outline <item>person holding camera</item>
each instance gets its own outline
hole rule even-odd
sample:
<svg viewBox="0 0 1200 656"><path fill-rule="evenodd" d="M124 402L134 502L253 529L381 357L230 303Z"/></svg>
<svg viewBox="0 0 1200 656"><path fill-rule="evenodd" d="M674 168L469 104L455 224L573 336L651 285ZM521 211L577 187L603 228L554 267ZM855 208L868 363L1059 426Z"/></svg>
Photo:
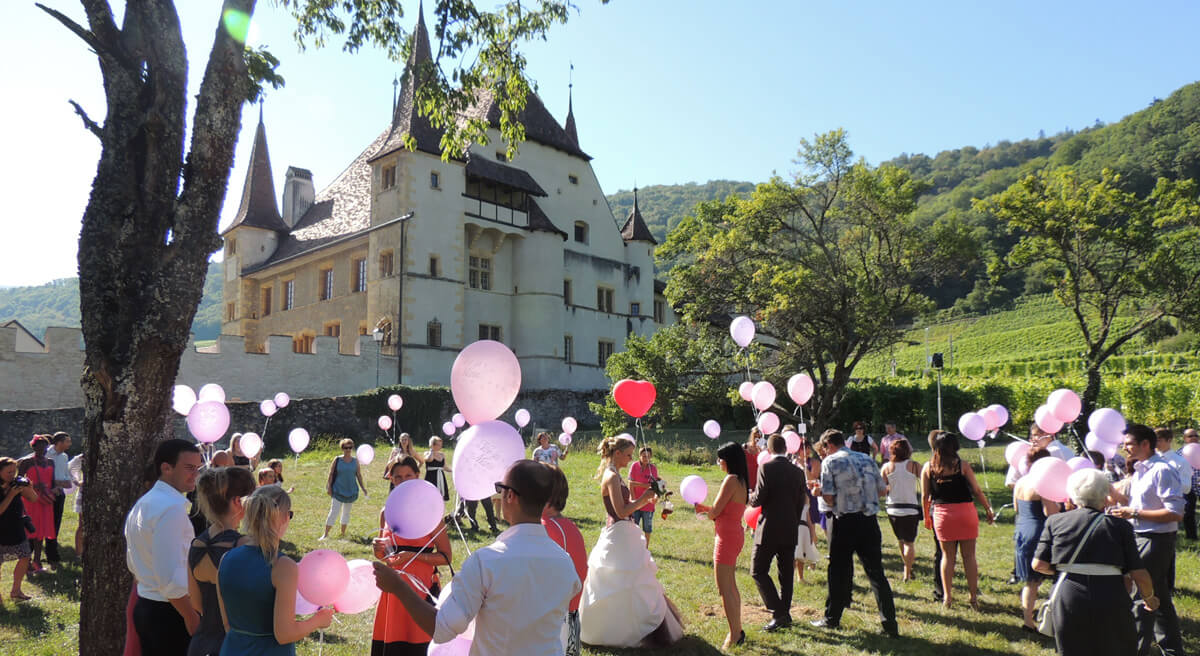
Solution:
<svg viewBox="0 0 1200 656"><path fill-rule="evenodd" d="M31 599L21 591L21 585L29 565L31 557L30 545L26 535L26 518L24 508L24 502L35 503L38 496L27 479L17 476L17 461L8 457L0 457L0 563L10 559L17 561L13 574L13 584L9 596L15 601L23 601Z"/></svg>
<svg viewBox="0 0 1200 656"><path fill-rule="evenodd" d="M637 498L649 490L653 481L659 478L658 470L652 462L652 449L648 446L642 446L639 452L639 459L631 464L629 476L629 485L631 497ZM647 548L648 548L653 530L653 521L655 513L655 502L651 502L632 512L631 519L635 526L640 526L643 531Z"/></svg>

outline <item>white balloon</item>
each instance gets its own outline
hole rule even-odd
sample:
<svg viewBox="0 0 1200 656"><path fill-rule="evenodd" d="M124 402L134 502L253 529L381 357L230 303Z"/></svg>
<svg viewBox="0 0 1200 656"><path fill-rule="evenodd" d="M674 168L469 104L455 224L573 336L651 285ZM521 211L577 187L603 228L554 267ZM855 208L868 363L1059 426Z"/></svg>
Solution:
<svg viewBox="0 0 1200 656"><path fill-rule="evenodd" d="M356 453L359 463L363 465L369 465L374 460L375 452L372 446L367 444L362 444L357 449Z"/></svg>
<svg viewBox="0 0 1200 656"><path fill-rule="evenodd" d="M197 401L196 393L188 386L184 385L176 385L174 388L172 401L173 409L178 413L186 417Z"/></svg>
<svg viewBox="0 0 1200 656"><path fill-rule="evenodd" d="M214 401L221 403L226 403L226 394L221 385L214 383L208 383L200 388L197 397L197 402Z"/></svg>
<svg viewBox="0 0 1200 656"><path fill-rule="evenodd" d="M248 458L253 458L257 456L263 447L263 441L257 433L249 432L242 435L239 445L244 456Z"/></svg>

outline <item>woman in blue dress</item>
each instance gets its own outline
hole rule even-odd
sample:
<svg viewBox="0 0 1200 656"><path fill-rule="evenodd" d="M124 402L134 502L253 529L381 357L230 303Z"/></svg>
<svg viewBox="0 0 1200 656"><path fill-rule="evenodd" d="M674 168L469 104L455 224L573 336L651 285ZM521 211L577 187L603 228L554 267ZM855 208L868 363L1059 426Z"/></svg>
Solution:
<svg viewBox="0 0 1200 656"><path fill-rule="evenodd" d="M303 620L296 620L295 605L299 570L296 561L279 554L279 546L291 519L290 498L279 485L258 487L247 499L245 506L245 525L246 543L231 550L222 558L218 573L218 595L222 617L228 630L220 652L221 656L295 656L295 643L315 630L329 627L334 610L326 608Z"/></svg>
<svg viewBox="0 0 1200 656"><path fill-rule="evenodd" d="M1020 478L1014 487L1013 500L1016 516L1014 531L1015 567L1015 578L1022 583L1020 598L1023 616L1023 630L1032 633L1039 633L1034 615L1042 575L1032 569L1032 563L1047 517L1059 511L1058 503L1039 497L1032 482L1025 478ZM1028 452L1027 459L1029 465L1044 457L1052 457L1049 451L1043 447L1035 447Z"/></svg>
<svg viewBox="0 0 1200 656"><path fill-rule="evenodd" d="M364 496L369 496L361 474L353 440L344 439L339 443L343 454L332 461L327 482L327 493L331 498L331 507L327 517L323 536L319 539L325 541L340 512L341 528L340 537L345 538L352 505L357 500L359 488L362 489Z"/></svg>

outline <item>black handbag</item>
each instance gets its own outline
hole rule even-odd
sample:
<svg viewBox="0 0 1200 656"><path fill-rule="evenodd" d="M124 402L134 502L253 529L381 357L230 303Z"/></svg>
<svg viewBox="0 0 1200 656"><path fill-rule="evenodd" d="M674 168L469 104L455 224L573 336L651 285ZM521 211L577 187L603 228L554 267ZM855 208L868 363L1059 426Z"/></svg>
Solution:
<svg viewBox="0 0 1200 656"><path fill-rule="evenodd" d="M34 523L30 516L26 515L22 515L22 522L25 529L27 533L34 533L36 530Z"/></svg>

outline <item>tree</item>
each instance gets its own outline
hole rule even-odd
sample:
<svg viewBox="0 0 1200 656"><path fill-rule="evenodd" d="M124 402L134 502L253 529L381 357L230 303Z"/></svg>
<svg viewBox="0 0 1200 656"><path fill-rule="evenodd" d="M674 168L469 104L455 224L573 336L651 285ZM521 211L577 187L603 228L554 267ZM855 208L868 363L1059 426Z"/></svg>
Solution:
<svg viewBox="0 0 1200 656"><path fill-rule="evenodd" d="M992 264L994 275L1013 267L1038 267L1054 290L1056 298L1072 312L1085 346L1083 356L1086 378L1080 427L1095 407L1101 388L1103 363L1130 340L1165 317L1179 317L1195 323L1200 315L1200 205L1196 202L1197 188L1193 181L1172 182L1160 177L1152 193L1144 197L1121 189L1121 177L1106 168L1098 180L1083 179L1071 167L1059 167L1025 177L997 196L976 202L977 207L998 217L1019 240L1007 257Z"/></svg>
<svg viewBox="0 0 1200 656"><path fill-rule="evenodd" d="M678 358L689 366L672 374L686 380L671 383L674 389L691 390L688 380L705 390L717 379L725 391L736 373L751 368L778 384L797 371L807 371L817 383L810 420L814 430L822 430L836 411L855 367L864 355L890 346L899 336L897 326L930 308L929 300L915 290L918 282L940 279L951 267L964 241L956 225L923 231L910 219L923 185L894 165L875 168L854 161L844 133L839 130L802 141L799 158L801 170L790 184L779 178L758 186L748 199L732 198L702 204L671 233L655 257L676 263L669 273L666 294L688 327L687 353ZM725 332L733 315L747 314L756 321L760 337L747 353L738 353ZM658 397L668 403L684 403L690 394L664 395ZM656 336L649 341L670 351L669 338Z"/></svg>
<svg viewBox="0 0 1200 656"><path fill-rule="evenodd" d="M39 5L97 53L108 110L102 125L73 103L85 127L101 141L101 154L82 224L79 253L81 323L87 352L81 382L86 400L84 472L90 486L82 525L90 541L83 562L80 654L120 654L124 636L123 611L132 580L125 566L123 519L144 488L145 469L159 440L172 436L170 394L200 299L209 255L221 246L217 224L232 164L243 104L257 96L263 86L283 83L273 69L279 62L267 52L247 50L242 43L256 0L227 0L213 17L215 33L193 115L190 144L185 153L188 69L179 17L171 0L128 0L119 26L107 0L80 0L87 18L83 25L55 9ZM468 143L486 140L484 120L457 120L481 91L491 91L501 107L500 130L512 150L524 134L517 117L526 97L525 60L516 46L525 39L544 36L549 26L566 20L569 3L541 0L528 7L515 0L492 12L479 12L469 0L439 1L436 12L437 60L418 72L420 112L445 131L444 158L461 152ZM344 34L346 51L372 43L399 59L409 43L400 0L279 0L297 19L297 39L320 46L332 35Z"/></svg>

